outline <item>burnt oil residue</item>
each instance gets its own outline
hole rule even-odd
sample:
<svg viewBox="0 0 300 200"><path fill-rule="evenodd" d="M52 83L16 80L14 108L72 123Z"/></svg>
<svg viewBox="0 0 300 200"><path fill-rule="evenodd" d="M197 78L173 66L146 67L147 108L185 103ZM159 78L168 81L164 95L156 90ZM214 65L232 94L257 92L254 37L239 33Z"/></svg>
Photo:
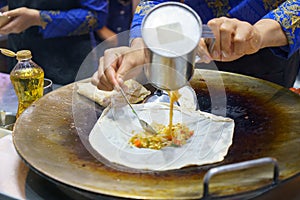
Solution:
<svg viewBox="0 0 300 200"><path fill-rule="evenodd" d="M232 118L235 122L233 142L229 149L228 153L223 161L216 163L199 166L195 166L185 167L179 170L157 171L136 171L125 167L110 163L104 159L98 159L92 155L92 149L89 148L88 139L89 134L101 113L104 108L96 107L94 102L87 101L77 105L75 110L73 110L73 115L79 119L76 124L78 136L72 134L71 139L72 143L65 145L72 146L72 150L68 153L69 163L79 169L87 171L95 176L110 180L109 183L114 185L119 188L127 188L130 184L137 185L141 188L153 188L154 185L157 191L166 190L167 194L175 192L174 189L178 187L179 182L183 191L189 191L189 187L195 188L190 192L195 192L194 196L201 196L201 184L204 176L208 169L218 166L269 156L272 156L272 150L278 146L272 144L285 139L280 138L280 130L281 122L285 114L270 101L266 101L271 98L266 97L262 94L248 92L240 89L226 87L226 116ZM211 103L211 99L208 88L202 87L194 87L197 97L199 106L201 111L212 112ZM143 183L139 182L144 179Z"/></svg>
<svg viewBox="0 0 300 200"><path fill-rule="evenodd" d="M272 143L278 136L278 128L281 124L282 118L284 118L283 113L272 104L272 102L266 102L266 98L262 95L260 96L256 94L238 91L230 88L226 88L226 113L226 117L232 118L235 122L233 142L225 159L220 163L210 165L206 165L194 168L184 169L184 174L193 174L203 170L206 171L207 169L216 165L231 163L258 158L268 155L268 150ZM91 154L91 149L87 150L88 142L84 146L82 143L82 139L88 141L88 134L91 130L93 126L92 120L88 117L92 111L96 113L97 117L101 114L102 108L95 109L94 104L89 108L85 107L85 103L82 109L75 110L76 116L80 119L79 124L75 125L85 128L77 130L81 139L77 138L73 138L75 148L73 149L75 157L71 157L74 159L83 161L88 164L87 166L92 167L94 162L95 162L95 168L99 168L99 164ZM211 98L208 89L204 87L197 87L195 90L197 97L199 106L201 111L212 113ZM174 173L172 170L166 173L159 173L160 176L167 176Z"/></svg>
<svg viewBox="0 0 300 200"><path fill-rule="evenodd" d="M283 112L270 102L266 102L266 97L262 94L256 94L238 91L230 88L226 88L226 111L226 116L234 120L235 124L233 142L225 159L222 163L230 163L253 159L268 155L268 150L270 150L273 143L279 135L282 128L282 121L285 117ZM211 97L206 87L201 89L195 89L200 109L202 111L211 113L212 110L211 105Z"/></svg>

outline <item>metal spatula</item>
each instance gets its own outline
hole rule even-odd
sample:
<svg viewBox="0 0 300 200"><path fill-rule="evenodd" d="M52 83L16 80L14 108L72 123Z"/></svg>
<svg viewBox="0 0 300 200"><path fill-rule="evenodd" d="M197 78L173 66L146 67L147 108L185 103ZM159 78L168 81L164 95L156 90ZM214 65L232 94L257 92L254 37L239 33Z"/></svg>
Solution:
<svg viewBox="0 0 300 200"><path fill-rule="evenodd" d="M125 94L125 93L121 87L118 86L116 87L118 91L119 90L126 101L127 103L130 107L132 111L136 116L139 121L139 122L144 130L148 132L153 134L157 134L157 133L151 125L150 125L145 121L139 118L138 114L136 112L130 103Z"/></svg>

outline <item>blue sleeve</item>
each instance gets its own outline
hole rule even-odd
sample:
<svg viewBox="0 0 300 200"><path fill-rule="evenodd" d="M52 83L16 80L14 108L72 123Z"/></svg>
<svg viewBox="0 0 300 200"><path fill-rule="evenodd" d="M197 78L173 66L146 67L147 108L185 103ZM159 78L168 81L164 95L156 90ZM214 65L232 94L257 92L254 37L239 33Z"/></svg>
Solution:
<svg viewBox="0 0 300 200"><path fill-rule="evenodd" d="M284 47L278 48L272 48L273 52L280 56L288 58L294 54L294 53L300 49L300 0L287 0L276 9L270 12L263 18L267 19L271 19L275 20L281 25L282 29L285 33L288 40L288 45Z"/></svg>
<svg viewBox="0 0 300 200"><path fill-rule="evenodd" d="M0 0L0 8L1 8L7 5L7 0Z"/></svg>
<svg viewBox="0 0 300 200"><path fill-rule="evenodd" d="M52 10L44 10L40 11L40 15L43 22L45 22L45 26L42 28L40 28L40 33L42 33L44 38L62 37L65 36L80 35L88 33L89 31L98 29L104 26L106 22L108 6L107 0L80 0L81 8L74 9L66 11Z"/></svg>
<svg viewBox="0 0 300 200"><path fill-rule="evenodd" d="M131 40L138 37L141 37L141 25L143 20L145 16L150 10L150 9L159 4L165 2L169 2L166 0L159 0L153 1L141 0L137 7L132 21L130 33L130 38ZM177 0L173 0L175 1Z"/></svg>

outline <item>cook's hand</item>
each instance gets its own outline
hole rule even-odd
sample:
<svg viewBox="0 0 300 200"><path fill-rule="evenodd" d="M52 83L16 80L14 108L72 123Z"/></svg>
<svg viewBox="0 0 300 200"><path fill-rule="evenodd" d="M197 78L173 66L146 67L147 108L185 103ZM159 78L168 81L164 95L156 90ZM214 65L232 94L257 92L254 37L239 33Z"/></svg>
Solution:
<svg viewBox="0 0 300 200"><path fill-rule="evenodd" d="M0 28L0 34L20 33L21 32L32 26L42 26L42 23L40 19L40 15L38 10L26 8L27 7L23 7L12 10L3 13L3 15L8 16L11 18L10 22Z"/></svg>
<svg viewBox="0 0 300 200"><path fill-rule="evenodd" d="M262 38L261 34L257 28L247 22L242 21L225 17L219 17L221 18L216 18L209 21L208 25L212 30L215 36L215 40L213 45L211 49L208 49L208 46L210 46L212 41L208 41L204 39L201 39L198 49L198 53L203 62L209 62L210 60L225 61L232 61L237 59L245 55L252 54L256 52L261 48L262 44Z"/></svg>
<svg viewBox="0 0 300 200"><path fill-rule="evenodd" d="M130 70L143 64L146 62L147 55L147 51L141 38L133 40L131 47L120 47L108 49L104 52L104 56L100 58L99 62L98 71L94 73L91 81L93 85L97 86L98 89L103 90L113 90L115 86L120 85L124 82L125 77L129 72Z"/></svg>

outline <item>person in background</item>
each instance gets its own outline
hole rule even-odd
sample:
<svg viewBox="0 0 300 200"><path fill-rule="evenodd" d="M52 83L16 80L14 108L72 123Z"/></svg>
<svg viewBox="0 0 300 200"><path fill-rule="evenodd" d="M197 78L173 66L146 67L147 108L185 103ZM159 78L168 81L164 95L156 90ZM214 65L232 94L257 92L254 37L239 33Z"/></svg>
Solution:
<svg viewBox="0 0 300 200"><path fill-rule="evenodd" d="M109 3L109 8L107 20L106 25L104 26L100 29L96 31L97 40L98 44L104 41L108 42L108 46L111 47L124 46L124 45L128 46L129 45L129 31L135 8L139 2L138 0L110 0ZM124 32L127 31L128 33L120 34L120 33Z"/></svg>
<svg viewBox="0 0 300 200"><path fill-rule="evenodd" d="M203 23L208 25L212 30L216 38L213 48L209 51L204 39L200 40L198 51L202 62L208 63L214 60L219 70L243 74L267 80L281 85L285 87L291 87L295 80L299 67L300 60L299 56L300 40L300 0L289 0L285 1L281 0L233 0L223 1L185 0L184 2L195 10L199 15ZM135 66L139 66L147 62L147 50L141 36L141 24L144 17L152 7L166 1L162 0L152 1L144 1L142 0L136 10L131 29L131 35L132 41L129 47L123 47L108 49L100 60L98 71L92 76L92 83L102 90L112 90L116 84L122 84L124 77L129 70Z"/></svg>
<svg viewBox="0 0 300 200"><path fill-rule="evenodd" d="M27 49L31 51L33 56L33 60L44 69L46 78L50 78L55 84L65 85L74 81L78 70L86 56L92 49L90 37L90 33L104 26L107 18L107 0L80 0L82 1L66 0L61 1L31 0L15 1L11 0L7 1L0 0L0 6L2 7L8 4L9 10L2 14L11 17L10 22L0 28L0 34L8 34L8 48L13 51ZM9 59L8 66L10 70L15 66L16 59Z"/></svg>

